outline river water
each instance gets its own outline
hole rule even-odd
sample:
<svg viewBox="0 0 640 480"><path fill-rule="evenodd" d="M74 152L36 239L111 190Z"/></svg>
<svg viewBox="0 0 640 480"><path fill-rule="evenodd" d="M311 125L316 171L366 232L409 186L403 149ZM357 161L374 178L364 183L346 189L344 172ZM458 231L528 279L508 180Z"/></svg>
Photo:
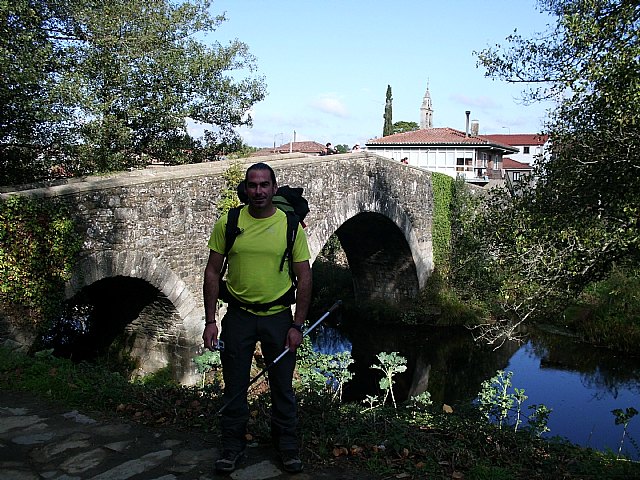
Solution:
<svg viewBox="0 0 640 480"><path fill-rule="evenodd" d="M407 371L395 377L394 392L398 401L428 390L435 405L445 404L455 407L475 400L483 381L494 376L497 370L511 371L513 387L523 389L528 397L522 409L525 418L530 412L527 407L533 404L544 404L552 410L548 423L550 430L544 437L559 436L579 445L617 454L623 436L623 425L616 425L612 410L633 407L640 412L640 359L581 344L567 336L534 334L522 343L509 342L496 350L474 342L469 330L449 327L421 328L387 326L371 328L343 328L339 331L325 326L312 336L315 349L324 353L350 351L355 361L351 369L356 375L345 387L343 399L359 401L366 395L381 394L378 383L382 373L369 367L379 362L375 356L380 352L397 352L407 359ZM640 414L630 421L620 454L635 459L640 459Z"/></svg>

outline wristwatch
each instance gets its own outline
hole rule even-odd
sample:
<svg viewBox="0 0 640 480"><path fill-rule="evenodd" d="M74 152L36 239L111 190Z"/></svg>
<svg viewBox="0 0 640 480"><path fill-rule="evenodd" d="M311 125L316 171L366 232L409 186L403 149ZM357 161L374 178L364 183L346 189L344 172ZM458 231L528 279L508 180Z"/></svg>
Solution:
<svg viewBox="0 0 640 480"><path fill-rule="evenodd" d="M302 325L297 324L293 323L292 323L290 327L291 328L293 328L297 330L301 333L303 333L303 329Z"/></svg>

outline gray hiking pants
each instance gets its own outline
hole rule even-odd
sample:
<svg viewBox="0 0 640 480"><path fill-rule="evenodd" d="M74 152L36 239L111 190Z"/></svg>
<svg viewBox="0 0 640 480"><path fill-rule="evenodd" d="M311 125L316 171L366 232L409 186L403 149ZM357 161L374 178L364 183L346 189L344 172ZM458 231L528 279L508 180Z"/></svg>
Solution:
<svg viewBox="0 0 640 480"><path fill-rule="evenodd" d="M226 403L240 391L244 392L223 411L221 419L223 449L240 450L244 448L246 442L245 437L249 413L247 401L247 386L250 380L251 368L256 342L260 341L266 365L270 365L273 360L283 352L288 331L292 322L291 309L269 316L258 316L237 307L229 306L226 314L222 320L221 337L225 347L221 355L224 384L223 402ZM271 413L271 433L277 449L284 450L298 450L296 433L297 421L296 402L292 385L292 380L295 367L296 357L294 353L289 352L267 371L272 404Z"/></svg>

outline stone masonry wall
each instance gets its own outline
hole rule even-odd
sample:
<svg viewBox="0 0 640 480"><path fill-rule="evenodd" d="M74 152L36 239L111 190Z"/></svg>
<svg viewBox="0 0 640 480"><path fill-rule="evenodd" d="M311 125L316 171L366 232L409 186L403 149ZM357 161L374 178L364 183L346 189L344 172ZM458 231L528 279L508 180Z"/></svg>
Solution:
<svg viewBox="0 0 640 480"><path fill-rule="evenodd" d="M182 325L175 326L180 333L179 345L194 347L200 344L203 311L201 290L203 273L208 255L206 243L218 214L216 206L225 187L222 174L229 165L228 161L173 167L162 167L86 179L48 188L21 191L16 194L54 198L67 203L73 208L85 237L81 257L73 277L66 288L69 298L83 287L103 278L120 275L141 278L152 284L170 300L182 320ZM305 223L313 261L331 235L344 225L345 243L350 245L345 251L350 262L354 261L354 282L362 297L389 297L390 292L398 292L398 298L414 295L423 285L433 268L431 234L433 203L430 172L400 164L376 155L362 153L315 157L294 154L244 159L246 166L257 161L265 161L274 168L280 185L303 186L311 209ZM368 238L372 261L358 254L358 232L372 219L363 213L374 213L388 220L367 235L379 238L380 249Z"/></svg>

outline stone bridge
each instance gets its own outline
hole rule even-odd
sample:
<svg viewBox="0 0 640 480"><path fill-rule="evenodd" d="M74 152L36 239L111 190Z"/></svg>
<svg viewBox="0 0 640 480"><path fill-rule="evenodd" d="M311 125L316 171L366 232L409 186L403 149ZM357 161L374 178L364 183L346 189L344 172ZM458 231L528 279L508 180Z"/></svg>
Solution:
<svg viewBox="0 0 640 480"><path fill-rule="evenodd" d="M37 197L52 197L71 206L85 235L80 259L66 288L68 298L105 279L138 279L139 284L127 284L126 289L136 290L140 284L149 284L158 295L143 305L123 328L127 334L127 349L147 372L169 365L178 380L187 383L194 381L192 358L200 345L203 325L202 278L208 254L206 243L219 213L216 206L226 185L222 173L230 166L227 161L173 167L156 167L102 177L92 177L63 185L23 191L19 194ZM279 185L303 186L310 206L306 229L313 262L332 234L336 233L346 254L353 280L356 299L382 299L393 302L415 297L432 271L432 223L433 201L430 172L398 163L379 156L364 153L311 157L293 154L242 159L246 166L259 160L269 163L275 170ZM104 300L110 305L125 303L137 293L129 291L126 297L120 293Z"/></svg>

